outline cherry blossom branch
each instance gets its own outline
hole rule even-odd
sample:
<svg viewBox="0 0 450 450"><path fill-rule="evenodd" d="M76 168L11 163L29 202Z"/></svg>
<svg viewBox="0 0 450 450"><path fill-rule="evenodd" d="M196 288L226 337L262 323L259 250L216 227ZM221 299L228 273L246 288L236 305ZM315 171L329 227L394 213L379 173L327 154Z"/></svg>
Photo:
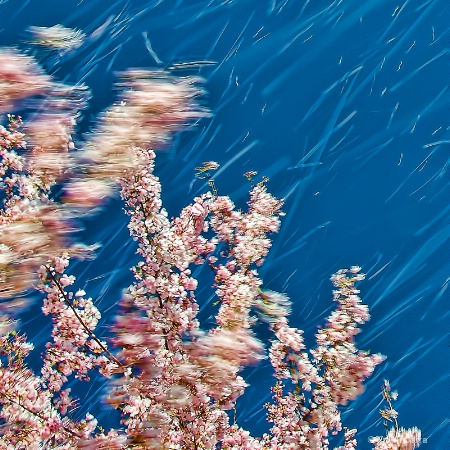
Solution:
<svg viewBox="0 0 450 450"><path fill-rule="evenodd" d="M154 173L155 150L168 144L173 133L209 115L194 99L203 92L196 87L197 78L176 78L163 71L130 70L121 74L119 101L101 115L87 145L75 156L68 151L74 147L71 138L77 111L83 106L84 88L63 86L44 73L34 59L15 50L0 50L0 111L34 95L50 114L42 114L24 128L32 146L25 150L24 134L19 132L20 120L11 117L9 130L0 127L0 171L6 195L0 218L0 271L3 294L12 296L31 287L38 271L45 296L42 312L53 316L52 341L46 344L40 378L24 365L32 346L11 330L11 323L1 314L0 352L9 362L0 366L0 397L4 398L0 415L5 422L0 431L0 445L33 448L51 445L69 448L99 449L155 448L251 450L328 449L330 435L344 430L344 444L338 450L354 450L356 430L343 427L339 408L363 393L363 384L383 358L357 350L354 337L369 318L368 307L362 304L354 284L364 278L358 266L338 271L332 278L336 308L316 335L317 346L309 352L304 343L303 331L289 326L291 303L286 295L263 289L258 270L272 245L270 235L279 230L282 202L267 191L266 179L251 187L247 213L236 209L230 197L220 195L210 174L219 164L210 161L197 168L197 176L207 179L211 191L194 198L178 217L169 219L161 198L161 185ZM65 292L75 278L64 273L69 261L68 254L85 254L65 240L67 217L76 216L80 208L94 208L114 193L119 185L128 217L130 234L137 242L141 260L133 269L135 281L122 296L119 312L111 329L115 356L94 332L101 314L85 291ZM273 403L266 405L271 431L256 439L230 420L226 410L234 409L247 384L240 374L243 367L265 358L265 346L251 330L255 323L254 311L273 333L268 355L274 371ZM93 369L111 379L108 403L122 411L122 426L105 434L90 413L79 424L65 417L72 402L69 389L61 390L70 375L86 380ZM198 283L190 271L193 265L205 263L214 271L215 291L219 301L215 327L205 332L197 316L199 307L195 294ZM377 450L399 449L411 450L419 445L420 430L399 428L388 383L382 391L389 408L380 411L383 418L396 424L385 436L370 439ZM32 30L37 40L62 49L79 47L82 34L60 27ZM62 201L54 202L49 191L57 180L63 183ZM247 172L246 177L252 184L257 172ZM224 252L217 251L218 244L224 244ZM21 156L13 148L22 147Z"/></svg>
<svg viewBox="0 0 450 450"><path fill-rule="evenodd" d="M0 394L5 398L11 403L16 405L23 409L30 414L41 420L43 425L47 424L49 418L44 416L38 412L34 411L18 401L15 400L3 392ZM72 436L78 438L82 438L82 435L65 426L62 422L59 426L61 428L66 432Z"/></svg>
<svg viewBox="0 0 450 450"><path fill-rule="evenodd" d="M400 427L397 420L398 414L394 408L392 402L396 400L398 396L397 391L391 391L391 387L388 380L384 380L384 383L382 387L382 393L383 399L388 403L388 408L379 411L381 416L384 420L384 424L386 429L386 436L382 437L378 436L369 438L369 440L374 446L374 450L388 450L393 449L412 450L420 446L422 437L421 432L418 428L414 427L407 429ZM395 426L388 431L387 421L393 421Z"/></svg>
<svg viewBox="0 0 450 450"><path fill-rule="evenodd" d="M109 359L120 367L123 367L121 362L115 357L97 337L86 325L70 301L67 297L65 292L63 288L59 282L56 278L51 269L48 265L44 265L45 268L53 283L55 284L59 291L61 296L66 304L72 311L75 316L78 320L80 324L88 335L93 339L102 350L102 351L108 355Z"/></svg>

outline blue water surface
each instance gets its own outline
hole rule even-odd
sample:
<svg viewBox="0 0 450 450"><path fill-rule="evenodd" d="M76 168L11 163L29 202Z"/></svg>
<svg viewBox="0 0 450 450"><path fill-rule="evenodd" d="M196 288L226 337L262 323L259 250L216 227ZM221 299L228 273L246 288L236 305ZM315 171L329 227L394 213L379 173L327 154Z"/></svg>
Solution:
<svg viewBox="0 0 450 450"><path fill-rule="evenodd" d="M448 39L449 10L445 0L333 0L228 0L123 0L115 1L90 0L4 0L0 2L0 46L21 46L28 26L52 26L58 24L83 30L88 39L78 51L65 55L58 65L50 59L42 63L58 80L89 85L93 96L80 124L78 140L93 127L96 115L115 100L117 73L129 67L166 68L187 61L216 62L172 70L176 76L201 75L207 93L200 101L212 111L212 116L176 138L170 149L157 157L157 173L164 187L163 199L170 215L175 215L195 196L207 189L204 181L194 179L195 166L212 159L222 164L216 179L217 188L244 208L249 185L241 175L251 169L270 178L268 185L274 195L285 198L283 226L261 271L265 288L288 293L293 302L292 324L304 330L308 343L333 306L329 276L340 268L360 264L368 278L359 286L373 316L358 339L359 347L388 356L368 382L366 392L345 410L345 425L359 428L360 449L370 448L367 437L385 433L379 414L382 379L387 378L400 395L396 405L400 426L422 428L425 449L450 449L449 418L450 405L448 336L449 322L450 237ZM104 331L114 312L120 293L132 280L129 267L136 262L135 245L129 238L120 200L111 200L102 212L84 220L83 240L104 243L96 262L74 265L80 284L96 301L104 317ZM271 373L267 361L244 371L250 386L237 406L237 423L257 436L268 430L262 404L270 399ZM100 399L103 388L99 382L83 394L89 399L83 410L97 411L104 428L118 424L116 415L105 411ZM208 286L200 286L197 297L202 305L201 318L207 327L215 311ZM48 337L40 319L26 316L29 339L44 342Z"/></svg>

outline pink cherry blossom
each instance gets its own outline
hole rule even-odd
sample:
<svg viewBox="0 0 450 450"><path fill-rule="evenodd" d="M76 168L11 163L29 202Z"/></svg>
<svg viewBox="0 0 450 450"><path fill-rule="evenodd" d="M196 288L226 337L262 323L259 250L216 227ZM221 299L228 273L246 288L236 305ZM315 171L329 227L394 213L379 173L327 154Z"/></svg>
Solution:
<svg viewBox="0 0 450 450"><path fill-rule="evenodd" d="M8 109L27 97L38 97L28 105L49 105L52 113L40 114L22 130L21 120L9 115L9 128L0 127L0 171L5 198L0 219L0 294L5 300L0 306L0 419L0 448L5 449L209 449L248 450L329 449L330 437L341 432L343 443L338 450L355 450L357 430L344 427L341 409L364 392L365 383L385 357L357 349L355 337L370 318L368 306L363 304L355 284L365 279L358 266L340 270L332 276L336 307L316 334L313 349L307 349L302 330L288 324L293 305L286 294L265 290L258 270L272 246L271 238L281 225L283 201L268 192L266 178L251 188L247 211L238 210L230 197L219 194L210 172L220 167L212 160L197 168L197 176L209 179L210 191L197 196L173 219L163 207L161 182L154 173L156 150L169 144L172 134L209 115L196 99L202 92L197 78L175 78L166 73L132 70L121 74L119 101L100 116L87 144L75 156L71 139L79 109L84 107L83 89L62 85L44 73L34 59L15 50L0 50L0 111ZM101 339L97 328L101 319L100 303L77 286L70 267L71 258L92 256L93 249L72 242L71 219L96 207L120 189L131 237L136 241L139 261L132 269L135 279L122 293L108 339ZM257 365L267 357L273 369L272 400L265 405L270 431L256 438L229 418L248 385L241 373L246 366ZM51 320L52 332L42 354L40 371L33 372L26 363L33 346L19 330L18 308L26 306L16 294L37 289L43 294L41 312ZM90 412L75 420L78 401L70 384L90 383L94 377L105 377L108 382L104 404L121 412L119 427L106 431ZM395 426L383 437L370 438L375 449L415 449L422 438L417 427L406 430L398 426L398 415L392 404L397 395L386 381L382 395L388 406L379 413ZM202 264L212 273L216 322L205 331L198 316L200 308L196 295L204 295L194 270ZM59 27L32 30L38 44L66 50L81 45L82 34ZM273 334L268 345L259 340L253 329L259 317ZM51 189L57 181L64 185L62 199L55 200ZM251 170L245 175L251 183L257 173Z"/></svg>

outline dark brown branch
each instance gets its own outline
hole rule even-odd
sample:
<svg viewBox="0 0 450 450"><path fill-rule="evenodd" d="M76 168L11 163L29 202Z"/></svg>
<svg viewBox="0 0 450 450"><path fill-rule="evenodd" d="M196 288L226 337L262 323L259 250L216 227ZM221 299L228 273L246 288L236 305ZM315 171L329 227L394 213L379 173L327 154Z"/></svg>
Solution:
<svg viewBox="0 0 450 450"><path fill-rule="evenodd" d="M103 351L103 352L107 354L110 360L117 364L120 367L122 367L122 363L109 351L97 337L85 324L82 319L79 315L75 308L66 296L64 290L48 266L45 267L52 280L58 288L65 302L71 309L78 320L86 332L99 346Z"/></svg>

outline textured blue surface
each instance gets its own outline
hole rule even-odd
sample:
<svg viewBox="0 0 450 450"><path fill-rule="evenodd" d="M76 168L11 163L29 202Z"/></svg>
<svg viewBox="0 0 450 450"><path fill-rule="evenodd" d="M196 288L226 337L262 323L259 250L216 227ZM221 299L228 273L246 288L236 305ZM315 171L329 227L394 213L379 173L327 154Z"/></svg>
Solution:
<svg viewBox="0 0 450 450"><path fill-rule="evenodd" d="M378 413L382 380L386 377L400 394L397 404L400 426L422 428L426 448L439 450L449 448L448 414L450 407L448 333L449 325L450 230L448 45L449 8L444 0L396 1L382 0L302 1L296 0L186 1L88 1L12 0L0 2L0 45L17 45L29 25L50 26L57 24L83 29L89 41L59 66L47 65L57 78L71 82L85 82L94 92L90 109L86 112L81 131L87 131L98 113L113 101L115 73L129 67L165 67L185 61L214 61L218 64L174 73L202 75L207 95L202 99L214 115L177 138L171 149L159 157L156 173L161 177L167 209L172 216L206 186L194 177L194 169L204 161L215 160L223 165L216 180L220 193L229 193L238 204L245 204L248 185L241 174L251 169L269 177L270 192L286 199L282 228L261 271L267 288L287 292L294 303L292 323L305 330L309 340L332 306L330 275L339 268L360 264L368 275L360 287L373 316L358 339L361 348L385 354L388 360L377 370L364 393L345 415L346 425L359 427L360 448L368 448L367 436L384 433ZM74 268L89 295L95 296L106 321L131 278L128 268L135 260L118 201L111 201L103 212L85 221L85 240L104 242L98 261L89 265ZM246 371L251 386L238 404L238 423L259 436L266 428L262 403L267 401L272 380L266 363ZM210 291L200 288L198 297L205 305L200 316L207 322L214 310L208 303ZM30 319L30 333L40 331L33 339L44 339L41 325ZM103 416L104 426L114 422L112 416Z"/></svg>

